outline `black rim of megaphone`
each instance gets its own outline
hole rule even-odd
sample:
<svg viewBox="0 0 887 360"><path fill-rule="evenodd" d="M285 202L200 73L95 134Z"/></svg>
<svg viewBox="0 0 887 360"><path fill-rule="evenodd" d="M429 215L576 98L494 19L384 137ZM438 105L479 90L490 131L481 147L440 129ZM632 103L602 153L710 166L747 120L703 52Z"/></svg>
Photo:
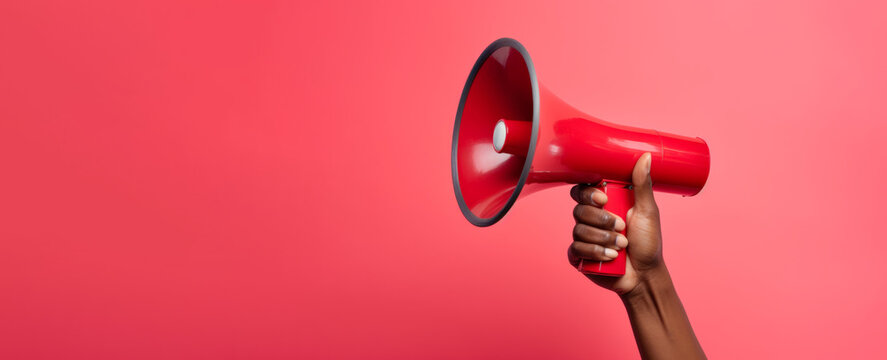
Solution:
<svg viewBox="0 0 887 360"><path fill-rule="evenodd" d="M469 222L477 226L489 226L500 220L510 209L516 201L528 177L537 141L539 122L539 111L540 99L538 83L534 66L526 48L516 40L509 38L501 38L490 44L479 57L473 67L463 89L455 121L451 153L451 167L454 189L460 209ZM470 89L480 68L492 53L503 47L510 47L516 49L522 56L526 65L530 79L533 99L532 134L528 150L520 178L506 205L497 213L489 218L482 218L477 216L468 208L463 197L459 183L457 161L457 151L460 125L464 106Z"/></svg>

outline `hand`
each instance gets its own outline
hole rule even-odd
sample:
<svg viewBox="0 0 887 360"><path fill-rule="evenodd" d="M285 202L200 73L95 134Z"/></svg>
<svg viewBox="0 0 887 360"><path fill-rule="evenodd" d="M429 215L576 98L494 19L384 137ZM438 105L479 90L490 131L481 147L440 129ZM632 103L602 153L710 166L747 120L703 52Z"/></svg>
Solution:
<svg viewBox="0 0 887 360"><path fill-rule="evenodd" d="M588 185L576 185L571 190L571 195L578 204L574 209L574 215L576 222L573 233L573 241L568 250L568 259L575 268L582 258L593 261L609 261L616 257L616 250L627 247L627 258L625 275L618 277L595 275L585 275L597 284L621 295L625 295L636 289L641 282L660 270L664 270L659 212L654 199L650 175L651 157L650 153L644 153L633 168L632 178L635 200L634 206L628 211L627 222L610 212L601 208L607 203L607 196L603 191ZM627 226L627 238L618 233Z"/></svg>
<svg viewBox="0 0 887 360"><path fill-rule="evenodd" d="M654 199L650 175L651 155L646 152L638 161L633 170L632 177L635 204L627 213L627 223L614 214L601 208L607 203L607 196L603 191L587 185L578 185L571 189L571 195L578 204L574 210L576 225L574 229L574 240L568 251L568 260L576 267L582 258L594 261L609 261L616 257L614 249L627 248L626 273L620 277L612 277L597 275L585 275L592 281L619 294L628 314L641 357L645 359L706 359L705 354L697 339L662 258L662 244L659 211ZM627 239L617 233L626 228Z"/></svg>

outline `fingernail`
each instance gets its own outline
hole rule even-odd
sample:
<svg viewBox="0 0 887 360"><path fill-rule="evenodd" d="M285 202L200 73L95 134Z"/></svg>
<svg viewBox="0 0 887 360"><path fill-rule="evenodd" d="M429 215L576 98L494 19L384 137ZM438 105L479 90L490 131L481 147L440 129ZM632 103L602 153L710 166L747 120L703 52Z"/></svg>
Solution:
<svg viewBox="0 0 887 360"><path fill-rule="evenodd" d="M605 256L612 258L613 258L617 257L618 253L616 250L611 249L607 248L606 250L605 248Z"/></svg>
<svg viewBox="0 0 887 360"><path fill-rule="evenodd" d="M604 192L596 190L592 193L591 198L590 200L593 205L599 206L605 203L606 203L607 199L606 195Z"/></svg>
<svg viewBox="0 0 887 360"><path fill-rule="evenodd" d="M624 230L626 225L623 219L619 217L617 217L615 222L614 229L615 231L620 232Z"/></svg>
<svg viewBox="0 0 887 360"><path fill-rule="evenodd" d="M652 159L652 155L648 155L647 161L646 164L646 174L648 175L650 174Z"/></svg>
<svg viewBox="0 0 887 360"><path fill-rule="evenodd" d="M626 247L628 245L628 241L626 237L624 235L620 234L618 234L616 239L615 244L618 249L622 249Z"/></svg>

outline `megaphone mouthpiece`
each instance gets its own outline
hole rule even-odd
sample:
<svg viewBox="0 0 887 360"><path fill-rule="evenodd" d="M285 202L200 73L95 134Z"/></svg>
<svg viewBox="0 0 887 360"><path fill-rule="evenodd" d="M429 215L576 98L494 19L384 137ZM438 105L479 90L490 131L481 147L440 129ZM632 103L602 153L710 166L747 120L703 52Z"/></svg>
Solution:
<svg viewBox="0 0 887 360"><path fill-rule="evenodd" d="M521 156L526 156L532 134L532 122L514 120L500 119L496 124L493 133L493 147L496 152L505 153Z"/></svg>
<svg viewBox="0 0 887 360"><path fill-rule="evenodd" d="M493 143L494 149L498 152L502 152L506 140L507 132L507 127L505 123L504 124L504 119L498 121L494 129L493 138Z"/></svg>

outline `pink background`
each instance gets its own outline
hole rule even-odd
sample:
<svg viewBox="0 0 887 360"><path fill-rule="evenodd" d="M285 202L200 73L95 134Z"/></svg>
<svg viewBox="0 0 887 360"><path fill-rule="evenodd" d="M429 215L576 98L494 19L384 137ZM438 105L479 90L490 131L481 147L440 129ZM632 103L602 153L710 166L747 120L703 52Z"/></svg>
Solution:
<svg viewBox="0 0 887 360"><path fill-rule="evenodd" d="M708 186L695 198L660 195L667 261L701 343L711 358L887 358L887 266L883 236L887 74L887 25L882 2L806 1L665 2L639 1L515 4L511 1L371 2L80 2L3 1L0 9L0 358L234 358L251 359L294 358L637 358L627 317L616 296L595 287L566 264L572 221L568 187L545 191L521 201L494 228L475 228L461 217L452 190L448 163L452 126L462 86L477 55L489 42L506 35L520 40L530 51L542 82L579 108L609 121L702 137L710 144L713 161Z"/></svg>

